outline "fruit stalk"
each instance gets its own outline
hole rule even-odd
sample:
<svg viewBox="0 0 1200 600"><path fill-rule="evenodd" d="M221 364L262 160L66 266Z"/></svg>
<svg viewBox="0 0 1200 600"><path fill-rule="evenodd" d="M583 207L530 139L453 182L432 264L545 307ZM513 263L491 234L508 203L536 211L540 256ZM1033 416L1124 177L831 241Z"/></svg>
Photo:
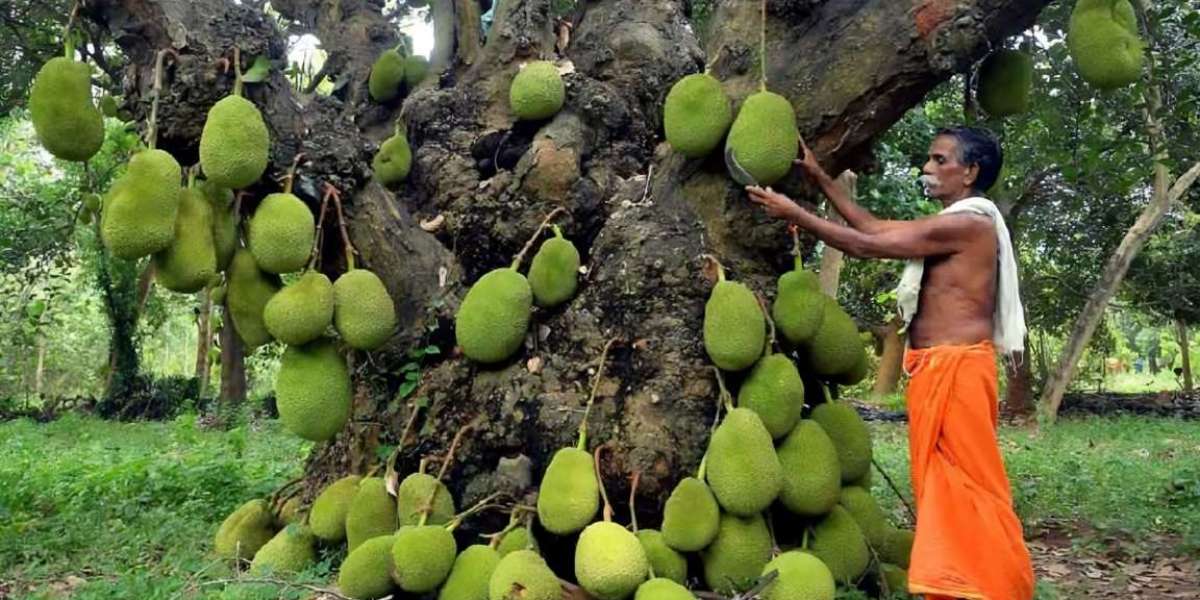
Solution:
<svg viewBox="0 0 1200 600"><path fill-rule="evenodd" d="M562 207L557 207L547 215L521 250L516 256L513 261L512 266L514 270L518 268L526 254L540 236L543 230L556 215L567 211Z"/></svg>

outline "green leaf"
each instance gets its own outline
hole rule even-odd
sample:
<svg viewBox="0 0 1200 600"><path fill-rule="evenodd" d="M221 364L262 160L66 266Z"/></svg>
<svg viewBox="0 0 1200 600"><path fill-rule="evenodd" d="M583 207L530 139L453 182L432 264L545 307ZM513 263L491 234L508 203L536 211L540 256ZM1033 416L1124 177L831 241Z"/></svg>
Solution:
<svg viewBox="0 0 1200 600"><path fill-rule="evenodd" d="M396 395L400 398L405 398L415 390L418 384L416 380L409 380L401 384L398 389Z"/></svg>
<svg viewBox="0 0 1200 600"><path fill-rule="evenodd" d="M264 81L270 73L270 62L265 56L259 55L255 59L251 67L243 73L242 78L243 83L254 83Z"/></svg>

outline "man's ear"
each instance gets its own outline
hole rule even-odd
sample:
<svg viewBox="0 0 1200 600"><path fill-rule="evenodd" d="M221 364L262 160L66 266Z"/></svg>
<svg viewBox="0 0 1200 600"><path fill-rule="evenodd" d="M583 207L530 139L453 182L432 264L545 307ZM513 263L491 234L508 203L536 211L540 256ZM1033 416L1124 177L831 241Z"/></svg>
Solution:
<svg viewBox="0 0 1200 600"><path fill-rule="evenodd" d="M978 179L981 169L979 163L973 163L967 167L966 173L964 176L964 182L968 187L972 187Z"/></svg>

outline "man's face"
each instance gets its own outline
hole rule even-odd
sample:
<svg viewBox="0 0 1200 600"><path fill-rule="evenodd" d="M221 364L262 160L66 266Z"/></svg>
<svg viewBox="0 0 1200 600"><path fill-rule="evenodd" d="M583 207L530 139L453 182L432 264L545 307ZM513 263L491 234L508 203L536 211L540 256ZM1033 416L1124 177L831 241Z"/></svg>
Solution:
<svg viewBox="0 0 1200 600"><path fill-rule="evenodd" d="M965 166L961 162L957 140L949 135L938 136L932 141L928 155L928 159L922 169L922 174L926 176L926 185L930 196L940 200L956 200L968 194L978 175L979 169L978 165Z"/></svg>

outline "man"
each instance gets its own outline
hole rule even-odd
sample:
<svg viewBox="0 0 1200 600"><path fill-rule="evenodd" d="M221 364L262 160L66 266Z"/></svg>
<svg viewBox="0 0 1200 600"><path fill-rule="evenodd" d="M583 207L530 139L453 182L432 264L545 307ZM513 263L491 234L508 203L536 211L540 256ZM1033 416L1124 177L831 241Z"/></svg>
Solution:
<svg viewBox="0 0 1200 600"><path fill-rule="evenodd" d="M855 257L909 259L898 293L901 315L909 324L905 368L911 376L907 391L912 479L917 506L917 521L908 577L910 592L932 598L964 598L994 600L1027 600L1033 597L1034 576L997 443L998 392L995 351L1013 354L1023 349L1024 321L1017 289L1015 260L1002 217L994 205L982 195L997 179L1002 160L999 145L988 131L958 126L940 131L931 144L923 172L927 193L946 207L939 215L910 221L881 220L855 203L818 164L812 152L801 142L803 158L794 162L817 184L849 226L842 226L819 217L770 189L747 186L751 200L763 206L768 215L794 222L831 246Z"/></svg>

